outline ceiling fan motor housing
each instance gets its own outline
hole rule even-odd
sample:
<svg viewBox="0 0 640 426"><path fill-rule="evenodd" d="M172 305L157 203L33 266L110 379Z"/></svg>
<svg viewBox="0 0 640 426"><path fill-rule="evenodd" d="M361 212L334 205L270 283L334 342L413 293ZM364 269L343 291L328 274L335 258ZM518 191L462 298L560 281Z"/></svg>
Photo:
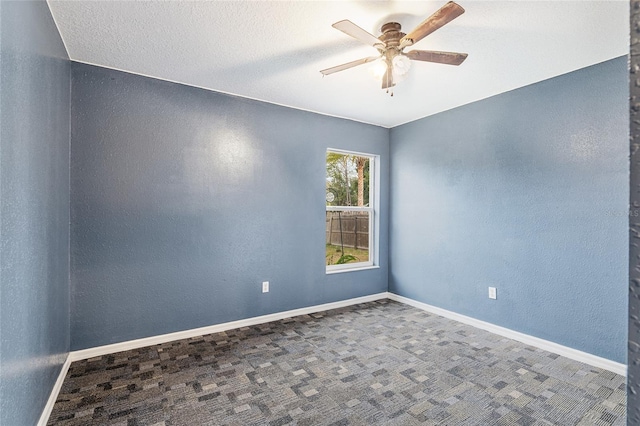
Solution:
<svg viewBox="0 0 640 426"><path fill-rule="evenodd" d="M381 27L382 34L378 37L384 44L384 48L380 48L379 50L388 64L392 63L394 57L402 53L399 47L400 41L405 35L405 33L401 32L401 24L394 22L388 22Z"/></svg>
<svg viewBox="0 0 640 426"><path fill-rule="evenodd" d="M400 43L400 39L406 35L405 33L401 32L401 24L394 22L390 22L385 24L381 27L382 34L378 38L384 43L387 48L397 47Z"/></svg>

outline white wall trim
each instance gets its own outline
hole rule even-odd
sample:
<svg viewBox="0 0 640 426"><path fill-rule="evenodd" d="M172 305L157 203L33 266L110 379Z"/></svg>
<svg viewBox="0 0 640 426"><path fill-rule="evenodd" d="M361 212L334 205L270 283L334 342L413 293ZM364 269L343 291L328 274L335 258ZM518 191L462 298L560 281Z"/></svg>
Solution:
<svg viewBox="0 0 640 426"><path fill-rule="evenodd" d="M581 362L599 368L607 370L626 377L627 371L627 366L623 364L585 352L516 331L463 315L408 298L391 293L387 293L387 297L392 300L400 302L437 315L467 324L522 343Z"/></svg>
<svg viewBox="0 0 640 426"><path fill-rule="evenodd" d="M379 265L371 264L368 266L355 267L348 269L338 269L326 270L326 275L338 274L343 273L360 271L376 269L379 269L380 267Z"/></svg>
<svg viewBox="0 0 640 426"><path fill-rule="evenodd" d="M187 330L133 340L70 352L69 357L72 361L76 361L133 349L170 342L177 340L195 337L207 334L216 333L238 328L256 325L279 320L291 317L319 312L387 298L388 293L384 292L381 293L329 303L302 308L255 317L229 322Z"/></svg>
<svg viewBox="0 0 640 426"><path fill-rule="evenodd" d="M63 365L45 406L41 415L38 421L37 426L46 426L54 406L71 363L71 357L67 356L66 360Z"/></svg>

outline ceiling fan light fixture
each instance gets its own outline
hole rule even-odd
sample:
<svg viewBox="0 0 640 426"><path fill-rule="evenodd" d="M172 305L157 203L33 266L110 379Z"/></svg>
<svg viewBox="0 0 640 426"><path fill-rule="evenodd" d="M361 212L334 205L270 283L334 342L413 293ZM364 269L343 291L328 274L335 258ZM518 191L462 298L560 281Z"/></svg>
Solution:
<svg viewBox="0 0 640 426"><path fill-rule="evenodd" d="M377 80L381 80L388 68L387 63L385 59L381 57L373 62L371 67L370 68L371 73L373 77Z"/></svg>
<svg viewBox="0 0 640 426"><path fill-rule="evenodd" d="M399 76L404 76L409 70L411 66L411 60L406 56L402 54L398 54L392 59L393 71L394 75Z"/></svg>

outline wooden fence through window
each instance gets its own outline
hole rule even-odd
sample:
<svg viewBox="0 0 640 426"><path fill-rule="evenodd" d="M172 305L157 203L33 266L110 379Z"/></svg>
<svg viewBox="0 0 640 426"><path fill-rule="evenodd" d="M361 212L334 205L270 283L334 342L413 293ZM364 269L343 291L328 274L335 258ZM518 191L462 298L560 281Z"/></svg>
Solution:
<svg viewBox="0 0 640 426"><path fill-rule="evenodd" d="M369 212L359 212L349 211L345 212L327 211L326 216L326 244L330 244L338 246L343 245L347 247L358 249L368 250L369 246Z"/></svg>

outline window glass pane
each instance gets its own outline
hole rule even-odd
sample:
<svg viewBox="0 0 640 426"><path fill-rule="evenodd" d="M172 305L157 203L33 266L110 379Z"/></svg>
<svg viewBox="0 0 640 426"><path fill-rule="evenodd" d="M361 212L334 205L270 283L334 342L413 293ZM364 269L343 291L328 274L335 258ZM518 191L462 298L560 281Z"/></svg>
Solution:
<svg viewBox="0 0 640 426"><path fill-rule="evenodd" d="M370 260L369 242L370 222L370 215L368 211L348 211L344 212L330 211L326 211L326 264L331 265L350 264L354 263L367 262Z"/></svg>
<svg viewBox="0 0 640 426"><path fill-rule="evenodd" d="M327 153L326 170L326 206L369 206L370 157L359 156L355 154L346 154L328 151Z"/></svg>

